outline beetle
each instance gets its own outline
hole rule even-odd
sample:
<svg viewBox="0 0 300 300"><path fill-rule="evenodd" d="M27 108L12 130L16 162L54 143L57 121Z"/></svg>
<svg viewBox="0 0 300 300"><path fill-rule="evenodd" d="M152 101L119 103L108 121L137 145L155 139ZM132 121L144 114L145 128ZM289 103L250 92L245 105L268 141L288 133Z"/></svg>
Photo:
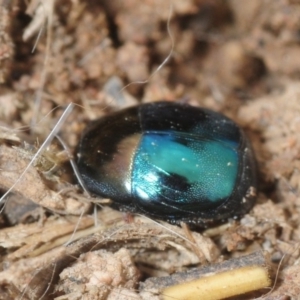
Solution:
<svg viewBox="0 0 300 300"><path fill-rule="evenodd" d="M206 227L215 222L223 222L230 218L236 218L248 212L254 204L256 197L257 182L255 158L250 144L245 134L232 120L221 114L207 109L195 107L185 104L174 103L166 101L161 101L152 103L142 104L124 109L105 116L89 124L82 136L78 146L77 155L78 168L86 188L95 195L112 199L114 207L122 211L140 213L175 224L182 222Z"/></svg>

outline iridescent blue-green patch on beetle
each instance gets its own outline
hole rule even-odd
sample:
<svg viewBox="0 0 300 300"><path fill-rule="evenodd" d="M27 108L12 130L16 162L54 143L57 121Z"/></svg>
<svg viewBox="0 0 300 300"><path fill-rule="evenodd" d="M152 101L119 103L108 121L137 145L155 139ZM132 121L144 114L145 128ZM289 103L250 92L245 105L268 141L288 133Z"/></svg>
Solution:
<svg viewBox="0 0 300 300"><path fill-rule="evenodd" d="M184 222L207 226L217 221L225 221L229 218L234 218L244 214L250 210L254 203L256 196L256 171L254 157L250 146L242 130L232 121L226 117L216 112L187 105L164 102L156 102L128 108L112 114L91 123L83 135L78 148L78 167L87 189L93 193L113 200L114 206L124 211L136 212L174 223Z"/></svg>

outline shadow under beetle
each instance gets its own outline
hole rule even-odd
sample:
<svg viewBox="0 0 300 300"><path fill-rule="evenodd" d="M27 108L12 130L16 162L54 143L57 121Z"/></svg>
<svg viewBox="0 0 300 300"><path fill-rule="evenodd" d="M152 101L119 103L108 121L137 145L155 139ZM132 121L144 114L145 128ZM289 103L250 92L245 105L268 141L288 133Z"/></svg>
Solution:
<svg viewBox="0 0 300 300"><path fill-rule="evenodd" d="M94 194L112 199L115 207L123 211L136 212L177 224L181 222L197 224L206 227L213 223L225 221L229 218L235 218L244 214L250 210L254 204L256 196L256 166L254 156L250 145L243 131L230 119L220 114L207 109L199 108L188 105L162 101L144 104L124 109L92 122L85 131L78 146L78 167L85 185L88 190Z"/></svg>

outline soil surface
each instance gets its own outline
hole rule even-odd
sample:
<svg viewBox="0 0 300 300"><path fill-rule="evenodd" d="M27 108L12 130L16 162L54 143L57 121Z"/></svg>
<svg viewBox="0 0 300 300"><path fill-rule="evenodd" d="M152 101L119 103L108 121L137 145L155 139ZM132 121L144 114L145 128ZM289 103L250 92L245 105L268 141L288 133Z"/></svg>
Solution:
<svg viewBox="0 0 300 300"><path fill-rule="evenodd" d="M300 267L299 263L300 217L300 2L290 0L223 0L179 0L161 1L157 0L45 1L0 0L0 196L3 195L0 219L0 299L158 299L164 294L147 294L143 288L145 280L210 265L217 265L232 259L239 259L260 250L266 258L269 275L272 281L271 287L255 291L235 299L298 299L300 292ZM256 204L250 212L238 220L232 220L213 228L192 230L149 219L142 216L126 215L109 207L110 199L100 199L88 196L77 183L70 161L75 155L77 144L84 129L89 122L107 114L132 105L160 100L177 101L212 109L229 117L242 127L252 143L259 169L259 190Z"/></svg>

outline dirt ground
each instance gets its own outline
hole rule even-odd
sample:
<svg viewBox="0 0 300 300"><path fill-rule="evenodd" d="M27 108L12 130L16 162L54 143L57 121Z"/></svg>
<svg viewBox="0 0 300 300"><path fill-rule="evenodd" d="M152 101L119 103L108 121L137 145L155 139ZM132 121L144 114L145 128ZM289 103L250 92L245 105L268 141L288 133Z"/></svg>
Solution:
<svg viewBox="0 0 300 300"><path fill-rule="evenodd" d="M157 0L45 1L0 0L0 195L4 196L0 219L0 242L1 258L0 281L0 299L163 299L163 292L145 293L145 280L173 274L204 266L217 265L261 251L266 258L269 275L272 281L271 286L234 299L299 299L300 289L300 99L300 2L295 0L184 0L161 1ZM185 228L157 222L141 216L126 216L108 207L109 199L90 198L79 188L69 161L74 154L80 136L87 123L106 114L131 105L159 100L180 101L212 109L230 117L244 129L253 145L259 168L259 192L257 202L253 209L239 220L232 220L218 227L189 232ZM65 146L54 137L58 133Z"/></svg>

